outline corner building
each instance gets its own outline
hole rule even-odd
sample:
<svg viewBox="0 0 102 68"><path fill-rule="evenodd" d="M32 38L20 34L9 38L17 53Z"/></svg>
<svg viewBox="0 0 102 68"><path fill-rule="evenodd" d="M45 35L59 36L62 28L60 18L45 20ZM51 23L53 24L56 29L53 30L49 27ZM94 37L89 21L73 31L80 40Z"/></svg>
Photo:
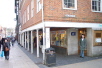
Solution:
<svg viewBox="0 0 102 68"><path fill-rule="evenodd" d="M85 34L85 36L87 40L87 48L85 51L85 55L87 56L91 56L102 55L102 0L19 0L19 12L18 17L19 15L19 21L21 24L20 28L19 26L20 44L24 47L29 51L30 50L32 54L34 51L34 45L33 41L34 37L37 37L36 47L37 51L37 57L39 57L39 52L42 52L43 54L43 59L44 61L45 53L45 49L48 48L52 47L55 48L56 52L57 53L69 55L77 55L81 52L80 51L78 44L81 34ZM39 42L41 38L41 35L43 38L43 45L41 46ZM41 50L40 47L39 49L40 45L41 47Z"/></svg>

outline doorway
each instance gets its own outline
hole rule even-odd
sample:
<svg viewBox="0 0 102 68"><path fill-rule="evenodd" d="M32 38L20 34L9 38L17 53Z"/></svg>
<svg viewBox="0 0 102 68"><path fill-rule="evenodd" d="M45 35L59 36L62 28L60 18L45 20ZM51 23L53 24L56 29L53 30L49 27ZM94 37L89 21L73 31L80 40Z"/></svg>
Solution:
<svg viewBox="0 0 102 68"><path fill-rule="evenodd" d="M80 39L82 34L84 34L86 38L87 36L87 29L86 28L82 28L78 30L78 42ZM78 46L78 54L80 54L80 46ZM84 53L85 56L87 56L87 50L85 50Z"/></svg>

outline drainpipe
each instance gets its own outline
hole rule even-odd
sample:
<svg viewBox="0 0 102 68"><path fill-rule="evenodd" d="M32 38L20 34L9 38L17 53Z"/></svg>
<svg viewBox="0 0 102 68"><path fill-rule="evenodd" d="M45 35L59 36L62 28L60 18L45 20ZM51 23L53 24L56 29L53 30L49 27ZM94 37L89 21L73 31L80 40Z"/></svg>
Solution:
<svg viewBox="0 0 102 68"><path fill-rule="evenodd" d="M45 46L46 48L45 41L45 29L44 16L44 2L43 1L45 0L42 0L42 23L44 24L43 27L43 64L45 64Z"/></svg>

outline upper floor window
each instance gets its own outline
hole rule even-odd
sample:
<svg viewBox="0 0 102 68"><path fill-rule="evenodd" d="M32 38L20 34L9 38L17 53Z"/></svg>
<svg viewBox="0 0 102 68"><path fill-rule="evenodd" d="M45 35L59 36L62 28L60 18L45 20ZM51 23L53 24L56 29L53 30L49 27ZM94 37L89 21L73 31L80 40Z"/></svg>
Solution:
<svg viewBox="0 0 102 68"><path fill-rule="evenodd" d="M29 6L28 4L27 11L27 20L29 20Z"/></svg>
<svg viewBox="0 0 102 68"><path fill-rule="evenodd" d="M38 13L41 9L41 5L40 0L37 0L37 11Z"/></svg>
<svg viewBox="0 0 102 68"><path fill-rule="evenodd" d="M32 0L31 3L31 19L34 15L34 0Z"/></svg>
<svg viewBox="0 0 102 68"><path fill-rule="evenodd" d="M21 24L24 24L25 20L24 15L23 13L23 21L22 19L23 23Z"/></svg>
<svg viewBox="0 0 102 68"><path fill-rule="evenodd" d="M26 11L25 9L24 16L24 23L26 23L27 19L26 15Z"/></svg>
<svg viewBox="0 0 102 68"><path fill-rule="evenodd" d="M63 0L63 8L66 9L77 10L77 0Z"/></svg>
<svg viewBox="0 0 102 68"><path fill-rule="evenodd" d="M92 0L92 11L97 12L102 12L102 0Z"/></svg>

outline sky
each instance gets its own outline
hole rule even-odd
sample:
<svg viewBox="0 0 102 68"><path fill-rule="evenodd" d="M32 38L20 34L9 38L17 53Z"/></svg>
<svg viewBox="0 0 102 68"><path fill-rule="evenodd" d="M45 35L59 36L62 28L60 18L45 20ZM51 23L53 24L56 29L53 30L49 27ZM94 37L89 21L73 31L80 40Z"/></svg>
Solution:
<svg viewBox="0 0 102 68"><path fill-rule="evenodd" d="M16 16L14 12L14 0L0 0L0 25L3 27L11 28L15 28L16 24L16 21L13 20L17 17Z"/></svg>

